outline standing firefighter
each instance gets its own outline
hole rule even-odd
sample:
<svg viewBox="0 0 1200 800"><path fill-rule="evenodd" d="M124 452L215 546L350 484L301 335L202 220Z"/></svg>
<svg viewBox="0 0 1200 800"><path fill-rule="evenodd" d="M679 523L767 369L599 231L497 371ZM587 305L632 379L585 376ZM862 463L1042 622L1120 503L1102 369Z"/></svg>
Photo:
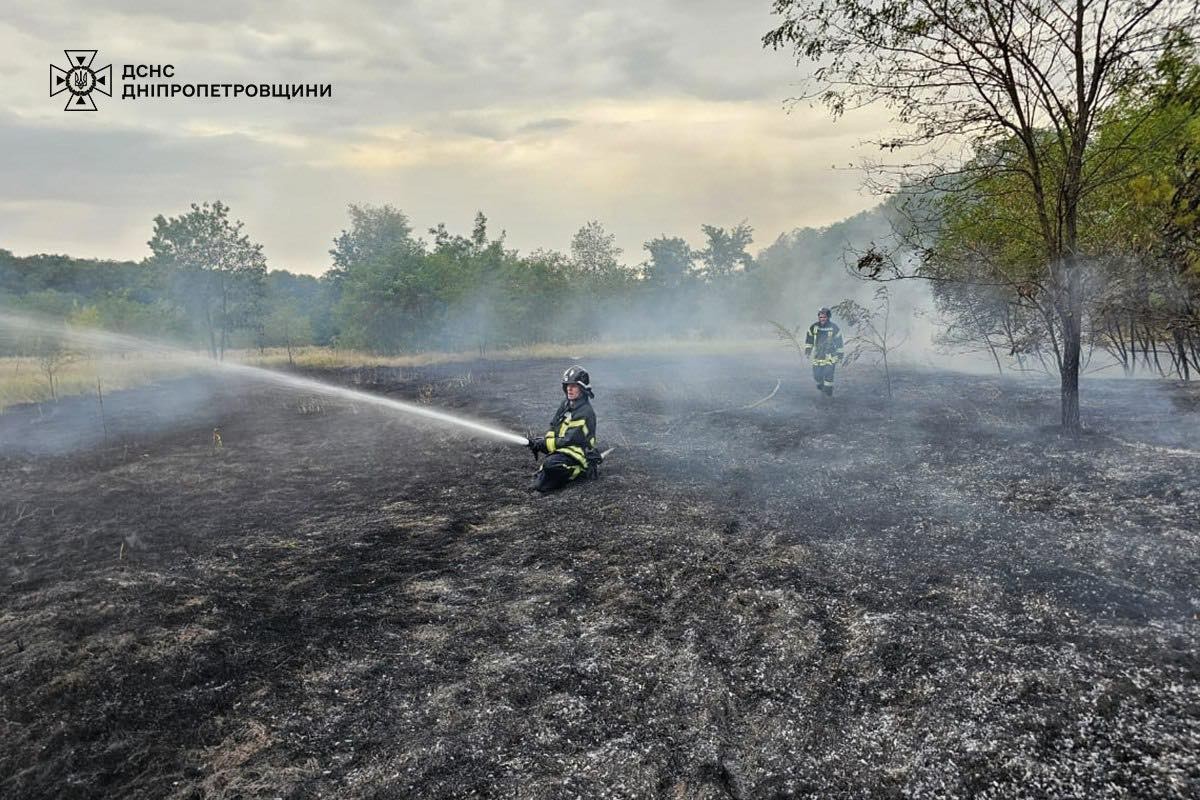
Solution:
<svg viewBox="0 0 1200 800"><path fill-rule="evenodd" d="M596 449L596 417L590 403L593 393L588 372L579 366L572 366L562 375L562 388L566 398L559 407L551 421L550 428L544 436L528 440L532 452L548 454L535 476L534 488L542 493L552 491L583 475L594 476L602 457Z"/></svg>
<svg viewBox="0 0 1200 800"><path fill-rule="evenodd" d="M821 307L818 312L818 321L809 327L805 341L805 355L811 358L814 379L818 389L828 396L833 396L835 366L844 358L844 345L842 336L837 325L831 321L831 310L827 307Z"/></svg>

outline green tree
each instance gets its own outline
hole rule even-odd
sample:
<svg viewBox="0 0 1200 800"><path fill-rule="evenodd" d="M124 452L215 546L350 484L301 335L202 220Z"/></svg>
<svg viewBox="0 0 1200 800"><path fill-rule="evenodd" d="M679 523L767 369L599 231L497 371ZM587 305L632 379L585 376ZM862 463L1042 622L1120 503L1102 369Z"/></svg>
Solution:
<svg viewBox="0 0 1200 800"><path fill-rule="evenodd" d="M177 300L206 334L210 353L214 359L222 359L233 330L255 324L266 273L266 263L261 244L253 243L243 231L244 223L230 220L228 207L217 201L200 205L192 204L190 211L178 217L156 216L153 236L149 243L155 262L168 271Z"/></svg>
<svg viewBox="0 0 1200 800"><path fill-rule="evenodd" d="M1131 153L1123 170L1085 196L1080 204L1078 242L1087 259L1080 266L1081 314L1086 352L1096 345L1105 349L1130 373L1136 368L1140 350L1143 365L1164 374L1171 369L1187 379L1197 354L1197 289L1194 240L1197 214L1192 204L1200 178L1196 158L1200 145L1195 58L1168 53L1158 71L1162 79L1139 87L1109 109L1096 127L1094 150L1085 154L1085 163L1123 146ZM1030 357L1054 371L1061 371L1064 354L1061 318L1053 303L1054 287L1039 264L1040 240L1035 209L1014 173L996 172L942 195L934 205L938 224L924 257L920 274L934 280L934 296L948 325L943 340L960 345L987 345L995 358L998 343L1022 364ZM1003 163L1003 152L983 155L992 163Z"/></svg>
<svg viewBox="0 0 1200 800"><path fill-rule="evenodd" d="M1065 355L1057 312L1039 256L1042 245L1035 218L1036 213L1026 194L1013 185L1017 180L1011 173L982 176L957 191L945 192L930 204L937 224L922 223L929 245L922 251L919 274L932 282L934 301L946 325L941 340L964 349L987 348L996 359L1002 346L1023 368L1035 362L1054 374L1061 374ZM1003 156L985 155L990 162Z"/></svg>
<svg viewBox="0 0 1200 800"><path fill-rule="evenodd" d="M330 251L333 263L330 273L333 278L343 277L350 270L368 263L390 260L400 260L411 254L416 243L412 238L412 228L406 215L389 205L377 206L350 204L348 210L351 221L351 229L341 231L334 241L334 246Z"/></svg>
<svg viewBox="0 0 1200 800"><path fill-rule="evenodd" d="M588 222L575 233L571 242L571 254L572 260L578 270L585 274L595 276L613 273L620 269L619 258L623 250L615 245L615 235L608 233L600 222L592 220Z"/></svg>
<svg viewBox="0 0 1200 800"><path fill-rule="evenodd" d="M285 347L290 365L294 365L294 349L312 344L312 329L309 317L300 311L294 303L284 303L276 306L263 322L263 337L265 346Z"/></svg>
<svg viewBox="0 0 1200 800"><path fill-rule="evenodd" d="M187 317L178 306L165 300L148 303L137 302L130 297L131 291L97 296L69 316L69 320L73 325L144 337L176 337L186 333L188 325Z"/></svg>
<svg viewBox="0 0 1200 800"><path fill-rule="evenodd" d="M456 274L459 279L445 288L448 304L456 306L459 319L466 311L466 319L455 326L472 338L472 343L482 358L498 340L503 340L506 327L511 320L513 296L509 282L510 272L516 257L514 253L504 250L504 232L496 240L489 240L486 215L477 211L471 237L464 247L454 248L453 256L457 262L456 267L450 274Z"/></svg>
<svg viewBox="0 0 1200 800"><path fill-rule="evenodd" d="M338 235L330 252L334 261L328 279L339 296L335 313L340 333L339 342L344 345L382 352L397 352L414 341L417 332L433 309L423 243L411 237L412 229L407 217L400 211L388 205L378 207L350 205L351 227Z"/></svg>
<svg viewBox="0 0 1200 800"><path fill-rule="evenodd" d="M1096 339L1131 372L1136 368L1139 349L1143 364L1165 374L1171 370L1185 380L1200 368L1200 62L1191 41L1176 40L1158 64L1154 81L1139 86L1104 117L1097 137L1110 148L1128 141L1136 156L1127 175L1104 186L1088 197L1083 210L1093 251L1105 253L1093 316ZM1169 360L1159 360L1160 348Z"/></svg>
<svg viewBox="0 0 1200 800"><path fill-rule="evenodd" d="M890 204L884 204L823 228L798 228L778 236L775 241L758 253L752 278L758 284L754 299L753 316L757 318L791 318L799 307L806 316L822 305L829 305L834 297L855 297L866 300L863 282L846 270L847 255L867 242L883 241L892 235Z"/></svg>
<svg viewBox="0 0 1200 800"><path fill-rule="evenodd" d="M1080 207L1087 195L1127 170L1132 154L1126 145L1100 151L1093 145L1096 125L1125 89L1147 78L1174 32L1196 29L1195 3L1184 0L988 0L957 4L910 0L775 0L774 11L784 19L764 37L764 46L790 48L798 59L820 63L807 97L821 99L835 116L850 108L880 101L891 108L903 133L882 143L888 149L918 148L928 156L909 159L887 175L905 184L940 189L980 185L977 180L1005 176L1004 191L1018 191L1034 213L1032 266L1043 274L1043 302L1057 316L1060 356L1062 423L1067 430L1079 430L1079 379L1085 295L1081 277L1087 257L1080 239ZM941 157L937 145L965 141L973 144L977 156L966 164Z"/></svg>
<svg viewBox="0 0 1200 800"><path fill-rule="evenodd" d="M643 244L650 257L644 266L645 280L649 286L660 289L677 290L687 285L693 278L696 255L684 239L677 237L668 237L664 235Z"/></svg>
<svg viewBox="0 0 1200 800"><path fill-rule="evenodd" d="M289 308L307 321L309 340L303 344L329 345L332 340L332 307L327 280L310 275L292 273L285 270L272 270L267 277L264 304L266 318L281 308Z"/></svg>
<svg viewBox="0 0 1200 800"><path fill-rule="evenodd" d="M701 225L706 238L706 247L696 254L703 266L703 274L710 281L720 281L728 278L739 270L747 271L753 267L753 258L746 250L753 240L753 228L744 220L731 230L709 225Z"/></svg>
<svg viewBox="0 0 1200 800"><path fill-rule="evenodd" d="M139 302L151 302L158 296L154 270L144 263L111 261L74 258L63 255L38 255L19 257L6 250L0 250L0 292L15 295L45 290L50 290L77 295L89 299L99 295L128 292Z"/></svg>
<svg viewBox="0 0 1200 800"><path fill-rule="evenodd" d="M566 331L568 339L575 329L564 323L563 314L571 316L570 302L578 297L577 271L571 258L561 252L546 250L536 250L512 264L508 273L508 282L510 301L508 327L506 333L508 340L515 344L525 344L562 340Z"/></svg>

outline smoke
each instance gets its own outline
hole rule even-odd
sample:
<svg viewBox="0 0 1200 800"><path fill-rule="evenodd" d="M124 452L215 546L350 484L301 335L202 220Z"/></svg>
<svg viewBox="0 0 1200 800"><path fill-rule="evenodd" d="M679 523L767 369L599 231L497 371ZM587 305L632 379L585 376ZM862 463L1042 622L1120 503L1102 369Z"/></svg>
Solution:
<svg viewBox="0 0 1200 800"><path fill-rule="evenodd" d="M472 433L511 444L525 445L526 437L480 422L460 417L427 407L367 393L304 377L226 361L216 362L204 357L160 343L119 334L83 328L64 326L58 323L24 315L0 312L0 326L17 334L58 337L77 346L105 351L150 353L161 359L199 370L214 370L248 380L267 383L290 390L304 392L357 403L362 403L437 424L464 428Z"/></svg>
<svg viewBox="0 0 1200 800"><path fill-rule="evenodd" d="M0 454L27 454L41 456L53 456L92 449L105 444L121 443L136 458L140 456L139 445L152 437L182 430L198 431L202 435L221 424L220 397L227 387L211 376L194 375L158 381L151 392L109 392L102 395L64 397L53 403L32 404L21 407L5 409L0 419Z"/></svg>

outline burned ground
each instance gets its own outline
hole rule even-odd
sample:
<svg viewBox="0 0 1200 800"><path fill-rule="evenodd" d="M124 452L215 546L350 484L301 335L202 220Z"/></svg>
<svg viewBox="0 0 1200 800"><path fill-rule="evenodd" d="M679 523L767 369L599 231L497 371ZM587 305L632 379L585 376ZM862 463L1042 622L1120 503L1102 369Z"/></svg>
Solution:
<svg viewBox="0 0 1200 800"><path fill-rule="evenodd" d="M1079 439L1058 435L1053 386L917 370L901 372L894 404L883 401L874 374L850 371L833 403L824 403L793 362L768 357L590 360L603 447L616 446L599 479L546 497L528 492L529 452L346 403L199 378L106 397L105 427L91 399L0 415L0 544L0 795L7 797L909 797L1194 797L1200 794L1200 587L1200 408L1187 388L1135 381L1085 382L1084 415L1093 428ZM321 377L491 420L509 429L542 428L556 403L558 362L493 362L411 370L350 370Z"/></svg>

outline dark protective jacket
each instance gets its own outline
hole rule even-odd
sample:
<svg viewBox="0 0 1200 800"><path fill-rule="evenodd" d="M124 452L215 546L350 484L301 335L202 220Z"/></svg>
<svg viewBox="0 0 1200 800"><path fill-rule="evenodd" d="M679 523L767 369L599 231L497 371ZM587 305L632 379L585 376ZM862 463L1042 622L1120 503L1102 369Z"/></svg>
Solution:
<svg viewBox="0 0 1200 800"><path fill-rule="evenodd" d="M805 353L811 356L812 364L816 366L832 365L841 361L844 357L844 342L838 326L830 321L823 326L818 322L813 323L807 331L805 343Z"/></svg>
<svg viewBox="0 0 1200 800"><path fill-rule="evenodd" d="M551 420L550 429L545 436L545 451L550 454L561 453L577 461L580 467L587 469L589 465L589 458L596 459L596 416L586 395L575 401L564 400Z"/></svg>

